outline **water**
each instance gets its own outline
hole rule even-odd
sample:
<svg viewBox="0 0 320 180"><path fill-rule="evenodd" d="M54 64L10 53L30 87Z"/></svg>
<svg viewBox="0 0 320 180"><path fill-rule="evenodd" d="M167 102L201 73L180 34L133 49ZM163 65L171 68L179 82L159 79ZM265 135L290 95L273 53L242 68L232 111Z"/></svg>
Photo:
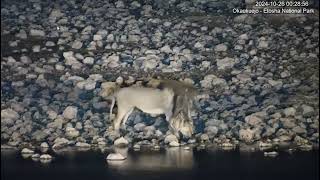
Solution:
<svg viewBox="0 0 320 180"><path fill-rule="evenodd" d="M1 178L6 180L17 179L29 179L36 180L40 179L53 180L64 179L91 180L106 179L115 180L119 179L138 180L151 180L158 179L171 180L212 179L233 180L237 179L250 180L265 180L287 179L292 180L296 179L315 180L319 178L319 161L318 151L302 152L295 152L291 154L287 152L280 152L277 157L265 157L262 152L251 152L208 150L197 151L195 150L185 150L181 148L170 148L166 150L156 151L148 151L136 152L123 150L128 157L125 161L117 162L106 162L106 153L94 151L80 152L66 152L62 154L56 154L54 160L48 164L42 164L39 162L35 162L30 159L23 159L17 151L13 151L1 150Z"/></svg>

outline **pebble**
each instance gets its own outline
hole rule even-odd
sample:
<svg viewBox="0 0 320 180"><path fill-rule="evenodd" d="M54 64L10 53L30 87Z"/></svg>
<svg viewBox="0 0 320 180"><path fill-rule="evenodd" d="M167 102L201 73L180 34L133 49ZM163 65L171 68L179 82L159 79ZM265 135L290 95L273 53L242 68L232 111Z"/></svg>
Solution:
<svg viewBox="0 0 320 180"><path fill-rule="evenodd" d="M241 141L242 140L247 143L249 143L253 142L254 136L254 131L250 129L240 129L239 133L239 137Z"/></svg>
<svg viewBox="0 0 320 180"><path fill-rule="evenodd" d="M53 146L51 147L54 149L59 149L68 145L69 144L69 140L68 140L64 138L59 138L59 137L55 139L54 142Z"/></svg>
<svg viewBox="0 0 320 180"><path fill-rule="evenodd" d="M39 160L40 156L40 154L34 154L31 156L32 160L37 161Z"/></svg>
<svg viewBox="0 0 320 180"><path fill-rule="evenodd" d="M44 160L48 159L52 159L52 156L48 154L42 154L40 157L40 159L44 159Z"/></svg>
<svg viewBox="0 0 320 180"><path fill-rule="evenodd" d="M106 159L112 161L121 161L126 159L127 158L122 155L123 154L117 153L110 153L107 157Z"/></svg>
<svg viewBox="0 0 320 180"><path fill-rule="evenodd" d="M274 151L270 152L264 152L264 156L273 157L278 156L279 153Z"/></svg>
<svg viewBox="0 0 320 180"><path fill-rule="evenodd" d="M83 44L81 41L74 41L72 45L72 48L75 49L81 49L81 48Z"/></svg>
<svg viewBox="0 0 320 180"><path fill-rule="evenodd" d="M181 145L176 141L171 141L169 144L169 146L173 147L177 147Z"/></svg>
<svg viewBox="0 0 320 180"><path fill-rule="evenodd" d="M79 136L80 135L79 131L72 127L67 127L66 130L66 136L70 138L74 138Z"/></svg>
<svg viewBox="0 0 320 180"><path fill-rule="evenodd" d="M286 117L294 117L296 113L296 109L293 107L289 107L285 109L284 108L284 113Z"/></svg>
<svg viewBox="0 0 320 180"><path fill-rule="evenodd" d="M30 32L30 36L35 36L44 37L45 36L45 32L42 30L35 29L31 29Z"/></svg>
<svg viewBox="0 0 320 180"><path fill-rule="evenodd" d="M217 44L219 45L215 46L215 51L218 52L222 52L227 51L228 48L227 47L225 44Z"/></svg>
<svg viewBox="0 0 320 180"><path fill-rule="evenodd" d="M83 61L84 64L89 64L90 65L94 64L94 58L92 57L86 57Z"/></svg>
<svg viewBox="0 0 320 180"><path fill-rule="evenodd" d="M313 115L314 111L314 108L310 106L304 104L300 107L302 108L302 112L303 116L308 117L312 115Z"/></svg>
<svg viewBox="0 0 320 180"><path fill-rule="evenodd" d="M49 146L47 142L42 142L40 146L40 148L49 148Z"/></svg>
<svg viewBox="0 0 320 180"><path fill-rule="evenodd" d="M119 147L127 146L129 144L128 140L127 140L123 137L121 137L117 139L114 141L114 146Z"/></svg>
<svg viewBox="0 0 320 180"><path fill-rule="evenodd" d="M27 148L23 148L21 152L23 154L33 154L34 152L34 151Z"/></svg>
<svg viewBox="0 0 320 180"><path fill-rule="evenodd" d="M77 147L84 148L89 148L92 146L90 144L82 142L78 142L74 145Z"/></svg>
<svg viewBox="0 0 320 180"><path fill-rule="evenodd" d="M172 134L170 134L166 136L164 140L165 143L167 144L173 142L179 142L178 138L174 135Z"/></svg>
<svg viewBox="0 0 320 180"><path fill-rule="evenodd" d="M75 119L77 117L78 109L77 107L73 106L68 106L63 112L63 117L66 119Z"/></svg>

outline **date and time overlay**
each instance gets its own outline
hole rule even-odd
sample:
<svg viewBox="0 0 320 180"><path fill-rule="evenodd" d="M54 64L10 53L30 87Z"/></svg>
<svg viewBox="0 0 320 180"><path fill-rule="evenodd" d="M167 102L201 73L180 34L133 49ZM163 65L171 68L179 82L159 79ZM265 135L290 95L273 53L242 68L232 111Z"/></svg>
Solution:
<svg viewBox="0 0 320 180"><path fill-rule="evenodd" d="M257 1L252 4L252 8L233 8L232 11L235 14L313 14L315 13L315 9L310 7L310 2L308 1Z"/></svg>

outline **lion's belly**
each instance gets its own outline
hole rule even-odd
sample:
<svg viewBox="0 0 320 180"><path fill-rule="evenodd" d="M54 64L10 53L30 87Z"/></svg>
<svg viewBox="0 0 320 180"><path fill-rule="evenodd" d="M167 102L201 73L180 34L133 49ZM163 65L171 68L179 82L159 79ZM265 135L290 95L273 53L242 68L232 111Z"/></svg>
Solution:
<svg viewBox="0 0 320 180"><path fill-rule="evenodd" d="M153 114L163 114L164 112L164 110L159 108L144 108L144 109L137 107L137 108L146 113Z"/></svg>

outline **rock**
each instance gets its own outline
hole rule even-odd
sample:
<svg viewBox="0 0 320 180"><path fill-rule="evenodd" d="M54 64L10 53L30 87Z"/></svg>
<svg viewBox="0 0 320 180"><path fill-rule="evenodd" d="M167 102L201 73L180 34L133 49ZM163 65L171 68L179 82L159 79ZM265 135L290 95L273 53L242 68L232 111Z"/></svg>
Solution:
<svg viewBox="0 0 320 180"><path fill-rule="evenodd" d="M88 91L95 89L96 85L96 82L90 79L83 81L77 83L77 87L81 89L84 89Z"/></svg>
<svg viewBox="0 0 320 180"><path fill-rule="evenodd" d="M206 135L207 133L209 137L212 138L218 134L218 128L215 126L209 126L205 128Z"/></svg>
<svg viewBox="0 0 320 180"><path fill-rule="evenodd" d="M309 117L313 115L314 113L314 108L310 106L304 104L300 107L302 108L302 113L304 117Z"/></svg>
<svg viewBox="0 0 320 180"><path fill-rule="evenodd" d="M230 143L232 142L225 142L221 144L221 147L223 148L230 149L228 148L233 148L237 145Z"/></svg>
<svg viewBox="0 0 320 180"><path fill-rule="evenodd" d="M36 130L36 131L32 133L32 139L37 140L35 141L40 142L44 140L45 140L46 136L47 138L49 134L45 131L41 130Z"/></svg>
<svg viewBox="0 0 320 180"><path fill-rule="evenodd" d="M259 144L260 149L269 149L273 147L272 143L270 142L264 142L260 141Z"/></svg>
<svg viewBox="0 0 320 180"><path fill-rule="evenodd" d="M290 77L290 72L288 71L283 71L285 72L281 72L280 76L282 77L280 78L285 78Z"/></svg>
<svg viewBox="0 0 320 180"><path fill-rule="evenodd" d="M278 137L280 142L287 142L291 141L292 137L287 135L282 135Z"/></svg>
<svg viewBox="0 0 320 180"><path fill-rule="evenodd" d="M197 49L203 49L204 45L202 43L198 42L196 43L195 43L194 47Z"/></svg>
<svg viewBox="0 0 320 180"><path fill-rule="evenodd" d="M264 152L264 156L274 157L278 155L280 153L273 151L271 152Z"/></svg>
<svg viewBox="0 0 320 180"><path fill-rule="evenodd" d="M284 108L284 113L286 117L294 117L296 113L296 109L293 107L289 107L285 109Z"/></svg>
<svg viewBox="0 0 320 180"><path fill-rule="evenodd" d="M256 126L262 123L263 121L261 118L255 115L250 115L245 117L245 122L249 124L249 125Z"/></svg>
<svg viewBox="0 0 320 180"><path fill-rule="evenodd" d="M250 129L240 129L239 133L239 137L241 141L242 140L247 143L252 143L253 141L254 135L254 131Z"/></svg>
<svg viewBox="0 0 320 180"><path fill-rule="evenodd" d="M123 154L117 153L112 153L107 156L107 160L113 161L124 160L127 158L122 155Z"/></svg>
<svg viewBox="0 0 320 180"><path fill-rule="evenodd" d="M294 142L298 145L302 145L310 143L308 141L308 140L305 139L297 135L294 139Z"/></svg>
<svg viewBox="0 0 320 180"><path fill-rule="evenodd" d="M47 159L45 160L49 159L52 159L52 156L48 154L42 154L40 157L40 159Z"/></svg>
<svg viewBox="0 0 320 180"><path fill-rule="evenodd" d="M32 51L37 53L40 52L40 47L41 49L40 45L36 45L32 47Z"/></svg>
<svg viewBox="0 0 320 180"><path fill-rule="evenodd" d="M145 71L156 68L158 65L158 63L156 59L149 59L151 60L146 60L143 62L143 66Z"/></svg>
<svg viewBox="0 0 320 180"><path fill-rule="evenodd" d="M23 148L21 152L23 154L34 154L34 151L27 148Z"/></svg>
<svg viewBox="0 0 320 180"><path fill-rule="evenodd" d="M201 82L200 80L201 87L208 89L211 89L217 86L223 87L227 87L227 84L225 80L221 78L218 78L217 76L210 74L212 75L209 75L205 76L203 80Z"/></svg>
<svg viewBox="0 0 320 180"><path fill-rule="evenodd" d="M78 142L74 145L77 147L84 148L89 148L92 146L90 144L82 142Z"/></svg>
<svg viewBox="0 0 320 180"><path fill-rule="evenodd" d="M40 148L49 148L49 146L47 142L43 142L42 144L41 142Z"/></svg>
<svg viewBox="0 0 320 180"><path fill-rule="evenodd" d="M86 26L82 31L81 34L86 35L91 34L92 30L94 29L93 26L89 25L90 26Z"/></svg>
<svg viewBox="0 0 320 180"><path fill-rule="evenodd" d="M178 138L174 135L172 134L170 134L166 136L164 140L165 143L167 144L174 141L179 142Z"/></svg>
<svg viewBox="0 0 320 180"><path fill-rule="evenodd" d="M9 41L9 46L12 47L17 47L18 46L18 42L20 41Z"/></svg>
<svg viewBox="0 0 320 180"><path fill-rule="evenodd" d="M18 113L12 109L10 108L5 109L1 110L1 125L13 125L16 120L20 117Z"/></svg>
<svg viewBox="0 0 320 180"><path fill-rule="evenodd" d="M122 137L118 138L118 139L114 141L114 146L119 147L123 147L128 145L130 143L123 137Z"/></svg>
<svg viewBox="0 0 320 180"><path fill-rule="evenodd" d="M141 123L136 123L138 124L134 125L134 129L138 132L139 132L143 131L146 126L145 124Z"/></svg>
<svg viewBox="0 0 320 180"><path fill-rule="evenodd" d="M52 120L56 118L57 118L58 114L54 111L53 110L49 110L48 112L47 110L48 118Z"/></svg>
<svg viewBox="0 0 320 180"><path fill-rule="evenodd" d="M232 68L234 66L235 62L236 61L232 58L226 57L223 59L217 59L217 65L219 70L223 70Z"/></svg>
<svg viewBox="0 0 320 180"><path fill-rule="evenodd" d="M43 30L31 29L30 31L30 35L33 36L37 36L44 37L45 36L45 32Z"/></svg>
<svg viewBox="0 0 320 180"><path fill-rule="evenodd" d="M94 58L92 57L86 57L83 61L84 64L89 64L90 65L94 64Z"/></svg>
<svg viewBox="0 0 320 180"><path fill-rule="evenodd" d="M21 56L20 59L21 62L25 64L31 64L32 62L31 58L27 56Z"/></svg>
<svg viewBox="0 0 320 180"><path fill-rule="evenodd" d="M62 124L63 126L64 120L61 118L57 118L52 122L47 124L48 129L49 128L53 128L62 129Z"/></svg>
<svg viewBox="0 0 320 180"><path fill-rule="evenodd" d="M300 150L305 151L311 151L313 148L314 147L310 144L302 144L304 145L300 145L299 148Z"/></svg>
<svg viewBox="0 0 320 180"><path fill-rule="evenodd" d="M79 131L74 128L70 127L67 127L66 130L66 136L70 138L74 138L79 136L80 132L79 134Z"/></svg>
<svg viewBox="0 0 320 180"><path fill-rule="evenodd" d="M66 52L63 52L63 55L65 59L65 64L68 65L72 66L75 65L81 65L81 64L74 56L74 52L70 51Z"/></svg>
<svg viewBox="0 0 320 180"><path fill-rule="evenodd" d="M243 34L239 36L239 39L244 40L248 40L249 38L247 34Z"/></svg>
<svg viewBox="0 0 320 180"><path fill-rule="evenodd" d="M158 145L154 145L153 148L155 150L160 150L160 146Z"/></svg>
<svg viewBox="0 0 320 180"><path fill-rule="evenodd" d="M142 7L141 6L141 4L139 2L135 1L134 1L130 4L131 8L135 9L138 8Z"/></svg>
<svg viewBox="0 0 320 180"><path fill-rule="evenodd" d="M225 44L220 44L216 46L215 47L215 51L218 52L222 52L227 51L228 48L227 47Z"/></svg>
<svg viewBox="0 0 320 180"><path fill-rule="evenodd" d="M39 160L40 156L40 154L34 154L31 156L32 160L37 161Z"/></svg>
<svg viewBox="0 0 320 180"><path fill-rule="evenodd" d="M57 19L64 16L64 13L61 13L60 9L53 9L50 14L49 16L49 20L50 19L58 20Z"/></svg>
<svg viewBox="0 0 320 180"><path fill-rule="evenodd" d="M113 42L114 40L114 35L113 34L109 34L107 37L106 42Z"/></svg>
<svg viewBox="0 0 320 180"><path fill-rule="evenodd" d="M27 39L27 34L25 30L21 29L18 34L14 35L18 38L23 39Z"/></svg>
<svg viewBox="0 0 320 180"><path fill-rule="evenodd" d="M57 64L55 65L55 69L59 71L63 71L65 68L63 65Z"/></svg>
<svg viewBox="0 0 320 180"><path fill-rule="evenodd" d="M102 35L98 34L97 34L93 36L93 40L96 41L101 41L103 39Z"/></svg>
<svg viewBox="0 0 320 180"><path fill-rule="evenodd" d="M40 162L43 163L50 163L52 160L52 156L48 154L42 154L40 157Z"/></svg>
<svg viewBox="0 0 320 180"><path fill-rule="evenodd" d="M141 146L139 144L135 144L133 147L134 150L140 150Z"/></svg>
<svg viewBox="0 0 320 180"><path fill-rule="evenodd" d="M77 122L75 126L76 129L78 130L82 130L83 129L82 124L81 122Z"/></svg>
<svg viewBox="0 0 320 180"><path fill-rule="evenodd" d="M57 45L55 43L51 41L47 41L45 45L45 46L49 47L53 47Z"/></svg>
<svg viewBox="0 0 320 180"><path fill-rule="evenodd" d="M76 42L75 40L72 44L72 48L75 49L81 49L81 48L83 44L81 41L76 40Z"/></svg>
<svg viewBox="0 0 320 180"><path fill-rule="evenodd" d="M301 127L302 126L294 126L296 127L292 128L292 131L296 133L297 134L307 134L307 130L306 129Z"/></svg>
<svg viewBox="0 0 320 180"><path fill-rule="evenodd" d="M209 137L208 134L201 134L200 139L200 140L206 142L204 141L209 141Z"/></svg>
<svg viewBox="0 0 320 180"><path fill-rule="evenodd" d="M291 118L281 118L280 120L284 128L289 128L290 129L296 126L295 119Z"/></svg>
<svg viewBox="0 0 320 180"><path fill-rule="evenodd" d="M270 79L269 81L268 79L268 83L272 86L277 88L281 88L283 84L284 83L280 80L274 80Z"/></svg>
<svg viewBox="0 0 320 180"><path fill-rule="evenodd" d="M140 41L140 37L137 35L133 35L129 34L128 37L128 42L131 43L138 43Z"/></svg>
<svg viewBox="0 0 320 180"><path fill-rule="evenodd" d="M59 149L69 144L69 140L68 140L64 138L56 138L54 141L54 145L51 147L54 149Z"/></svg>
<svg viewBox="0 0 320 180"><path fill-rule="evenodd" d="M63 115L63 117L66 119L70 119L68 120L75 119L77 117L78 109L77 107L73 106L69 106L64 110Z"/></svg>
<svg viewBox="0 0 320 180"><path fill-rule="evenodd" d="M176 141L171 141L169 144L169 146L173 147L177 147L181 145Z"/></svg>
<svg viewBox="0 0 320 180"><path fill-rule="evenodd" d="M163 46L160 50L162 52L168 54L172 53L172 51L169 45L167 45Z"/></svg>
<svg viewBox="0 0 320 180"><path fill-rule="evenodd" d="M133 77L131 76L129 76L127 80L125 82L126 84L131 85L137 80Z"/></svg>
<svg viewBox="0 0 320 180"><path fill-rule="evenodd" d="M188 142L188 144L192 144L196 143L196 139L189 139Z"/></svg>
<svg viewBox="0 0 320 180"><path fill-rule="evenodd" d="M89 75L89 76L88 80L93 80L91 81L99 82L103 81L103 76L100 74L93 74Z"/></svg>
<svg viewBox="0 0 320 180"><path fill-rule="evenodd" d="M267 40L263 37L262 36L259 40L258 44L258 48L261 49L267 49L269 44Z"/></svg>

